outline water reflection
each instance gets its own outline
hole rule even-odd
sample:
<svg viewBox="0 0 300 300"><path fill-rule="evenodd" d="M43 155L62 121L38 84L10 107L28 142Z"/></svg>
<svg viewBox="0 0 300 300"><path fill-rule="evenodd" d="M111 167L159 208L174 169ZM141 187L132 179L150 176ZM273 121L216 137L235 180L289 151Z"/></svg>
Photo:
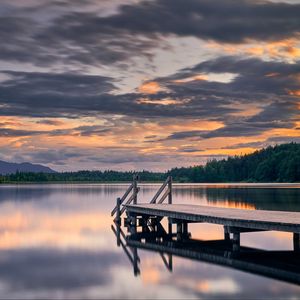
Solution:
<svg viewBox="0 0 300 300"><path fill-rule="evenodd" d="M179 236L171 232L167 232L160 223L154 226L150 225L144 225L138 233L135 228L129 227L130 234L125 234L121 225L116 223L111 227L116 237L118 246L122 247L133 267L134 275L137 276L141 272L139 266L141 261L138 255L138 250L145 250L152 251L158 254L167 270L172 272L173 268L173 256L225 266L236 269L273 278L292 283L300 284L300 251L272 251L268 251L243 246L236 248L235 242L230 239L225 239L204 241L191 238L190 232Z"/></svg>
<svg viewBox="0 0 300 300"><path fill-rule="evenodd" d="M58 185L14 185L0 186L0 298L120 298L176 298L223 297L238 298L242 296L250 298L272 297L277 298L296 297L300 295L300 288L296 285L266 278L218 265L173 255L170 267L169 253L159 254L139 249L137 254L140 259L137 267L141 272L140 276L134 277L131 264L121 248L117 246L115 236L111 230L110 212L115 203L115 199L126 191L127 185L92 184L76 185ZM175 185L173 199L174 203L184 203L226 206L236 206L252 209L279 209L300 211L299 187L278 190L270 187L257 190L252 187L216 187L201 185ZM292 247L290 234L271 232L246 234L242 236L242 245L246 247L261 248L276 251L290 251ZM223 239L223 230L218 226L202 224L190 225L193 239L210 240ZM156 192L158 185L141 185L138 202L148 202Z"/></svg>

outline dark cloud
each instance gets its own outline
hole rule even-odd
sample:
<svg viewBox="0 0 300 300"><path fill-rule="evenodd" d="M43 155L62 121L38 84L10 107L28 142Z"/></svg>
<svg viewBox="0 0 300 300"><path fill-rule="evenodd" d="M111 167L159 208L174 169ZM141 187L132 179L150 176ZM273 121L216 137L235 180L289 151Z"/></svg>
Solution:
<svg viewBox="0 0 300 300"><path fill-rule="evenodd" d="M300 137L298 136L274 136L276 137L271 137L263 141L250 142L246 143L240 143L225 147L222 148L227 149L231 149L248 148L246 147L255 148L261 148L266 147L271 145L287 143L295 142L296 143L300 143Z"/></svg>
<svg viewBox="0 0 300 300"><path fill-rule="evenodd" d="M42 131L26 130L15 129L5 128L0 128L0 137L20 137L29 136L38 135L43 133Z"/></svg>
<svg viewBox="0 0 300 300"><path fill-rule="evenodd" d="M297 77L300 73L300 66L299 62L293 64L282 62L270 61L266 61L256 58L245 58L229 56L225 56L203 62L191 68L185 68L173 75L166 78L161 78L169 88L181 91L191 92L202 91L208 94L214 89L216 89L215 96L225 96L228 92L232 98L243 98L247 100L260 97L266 100L272 97L287 96L289 90L299 89L299 82ZM222 74L227 73L236 74L236 76L231 82L227 83L215 82L203 80L196 80L179 84L175 81L201 74L202 73L217 73Z"/></svg>
<svg viewBox="0 0 300 300"><path fill-rule="evenodd" d="M253 136L258 135L268 130L275 128L293 128L299 119L298 108L298 97L289 95L289 91L295 90L299 89L299 79L300 69L299 64L290 64L282 62L266 62L259 59L244 59L233 57L222 57L217 59L204 62L192 68L184 69L173 75L168 77L157 79L160 81L179 98L184 96L191 100L189 104L201 107L205 105L214 111L215 107L219 113L218 120L223 122L226 126L212 131L202 130L192 130L172 133L167 139L205 138L222 137ZM228 73L237 74L232 80L226 83L203 80L194 80L184 81L185 78L191 78L202 73L215 73L219 74ZM241 108L241 114L234 116L231 111L225 114L218 109L222 107L231 108ZM243 116L251 105L258 107L260 111L249 117ZM208 119L212 116L208 114ZM242 109L243 104L246 108Z"/></svg>
<svg viewBox="0 0 300 300"><path fill-rule="evenodd" d="M246 137L259 135L269 130L276 128L292 128L295 124L291 122L257 122L250 120L253 118L249 118L241 122L237 122L233 123L225 122L225 126L215 130L208 131L204 130L186 131L176 132L172 134L163 140L172 140L191 139L189 138L196 139L203 139L221 137Z"/></svg>
<svg viewBox="0 0 300 300"><path fill-rule="evenodd" d="M55 126L58 126L63 124L64 123L58 120L44 119L42 120L40 120L35 123L40 124Z"/></svg>
<svg viewBox="0 0 300 300"><path fill-rule="evenodd" d="M117 114L135 117L173 117L178 116L195 117L203 115L214 118L220 115L236 111L235 108L226 107L218 100L211 99L210 104L203 105L196 101L186 104L164 106L159 104L143 103L137 101L143 96L135 93L118 95L110 93L114 87L109 78L100 76L92 76L61 74L50 74L15 72L4 72L12 78L5 81L0 88L0 104L2 104L0 115L6 115L40 117L70 117L87 116L103 114ZM181 94L176 94L162 93L156 96L164 98L171 96L180 99L185 99L185 95ZM213 105L214 110L210 109Z"/></svg>
<svg viewBox="0 0 300 300"><path fill-rule="evenodd" d="M41 131L33 130L24 130L8 128L0 128L0 137L17 137L34 136L38 135L61 136L65 135L74 136L99 136L104 135L111 131L111 129L110 128L106 128L102 126L96 125L92 125L90 126L81 126L73 128L62 129L48 130L50 131L45 130ZM47 121L45 124L49 124ZM53 125L51 121L50 125Z"/></svg>
<svg viewBox="0 0 300 300"><path fill-rule="evenodd" d="M47 1L41 5L36 5L40 15L44 16L47 21L43 21L28 12L28 7L26 8L18 7L17 13L13 10L1 17L0 26L0 39L5 42L0 44L0 59L15 61L28 62L38 65L49 65L55 63L91 65L110 64L121 62L127 63L134 56L152 56L152 50L163 45L165 36L191 37L191 36L205 40L230 43L240 43L250 39L265 41L294 37L299 36L300 26L299 16L300 12L300 4L273 3L275 2L244 0L240 1L226 0L217 3L209 0L153 0L151 1L140 1L133 4L122 5L116 9L114 13L109 15L101 15L101 6L98 1L99 9L85 11L83 5L73 1L56 2L55 8L56 16L50 18L49 7L53 7L52 1ZM29 7L33 10L34 6Z"/></svg>
<svg viewBox="0 0 300 300"><path fill-rule="evenodd" d="M290 64L282 62L266 62L259 59L245 59L230 57L223 57L201 63L193 68L184 69L171 76L155 79L168 90L150 95L136 93L116 94L113 80L108 77L70 74L54 74L15 72L4 72L9 78L0 85L0 95L1 115L7 115L37 117L67 117L72 118L84 116L119 115L127 116L129 122L131 118L143 119L156 118L192 118L222 121L225 127L211 131L205 129L177 132L171 135L168 139L177 139L197 137L205 138L239 136L252 136L257 135L273 128L293 128L299 118L297 106L298 100L296 96L289 95L289 91L296 90L299 86L298 77L300 73L299 64ZM49 135L102 135L112 130L104 126L93 125L74 128L49 131ZM237 75L229 82L223 82L200 80L181 81L202 73L233 73ZM5 129L2 130L2 136L25 136L29 134L42 134L47 132ZM245 117L246 109L252 105L258 107L260 111L252 116ZM171 105L164 105L157 100L170 99L177 101Z"/></svg>

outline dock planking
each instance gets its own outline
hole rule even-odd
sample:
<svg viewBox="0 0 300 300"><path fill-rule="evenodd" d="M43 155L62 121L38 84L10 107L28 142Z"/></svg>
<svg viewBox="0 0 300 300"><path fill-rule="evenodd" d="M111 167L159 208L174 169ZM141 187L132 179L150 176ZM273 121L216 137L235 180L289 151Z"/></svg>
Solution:
<svg viewBox="0 0 300 300"><path fill-rule="evenodd" d="M249 229L268 230L283 231L287 232L300 233L300 212L275 211L255 210L247 210L231 208L224 208L208 206L181 204L147 204L126 205L126 209L129 214L146 215L161 217L165 217L172 219L180 220L184 222L201 222L224 225L225 226L245 228Z"/></svg>

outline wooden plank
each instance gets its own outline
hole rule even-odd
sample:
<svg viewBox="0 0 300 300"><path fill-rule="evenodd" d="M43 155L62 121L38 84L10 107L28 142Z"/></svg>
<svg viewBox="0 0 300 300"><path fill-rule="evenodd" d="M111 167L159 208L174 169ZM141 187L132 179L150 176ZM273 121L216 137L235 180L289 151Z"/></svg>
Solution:
<svg viewBox="0 0 300 300"><path fill-rule="evenodd" d="M247 210L206 206L174 204L171 205L167 204L140 204L138 205L129 205L125 208L130 212L166 217L191 222L204 222L216 224L220 224L233 227L238 227L265 230L274 230L292 232L300 232L300 212L273 211L253 210Z"/></svg>

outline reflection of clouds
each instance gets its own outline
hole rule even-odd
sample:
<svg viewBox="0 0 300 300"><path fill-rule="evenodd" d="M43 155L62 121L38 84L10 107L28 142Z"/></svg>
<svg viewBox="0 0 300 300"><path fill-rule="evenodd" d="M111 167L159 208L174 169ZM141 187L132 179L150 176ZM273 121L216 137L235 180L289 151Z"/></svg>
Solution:
<svg viewBox="0 0 300 300"><path fill-rule="evenodd" d="M189 299L197 299L197 295L192 290L188 291L182 290L180 286L175 285L172 281L168 280L164 280L156 283L152 282L145 282L139 277L135 277L128 275L128 269L118 267L114 273L115 276L114 285L111 290L105 291L101 295L102 298L106 298L127 299ZM164 271L161 271L160 273L161 279L165 277ZM170 274L169 278L173 277Z"/></svg>
<svg viewBox="0 0 300 300"><path fill-rule="evenodd" d="M239 287L235 281L230 278L224 277L226 278L214 279L200 279L198 282L197 280L193 281L183 278L178 278L178 280L176 280L176 284L183 287L192 289L200 293L201 294L210 294L215 296L218 295L226 295L235 294L239 291Z"/></svg>
<svg viewBox="0 0 300 300"><path fill-rule="evenodd" d="M178 285L182 291L193 292L198 298L205 297L205 299L216 299L216 297L224 298L230 296L230 298L239 299L243 298L250 299L261 299L262 295L267 298L289 298L296 297L300 290L298 286L278 281L229 268L203 262L197 262L173 256L174 272L168 283ZM276 290L274 290L274 285L276 285Z"/></svg>
<svg viewBox="0 0 300 300"><path fill-rule="evenodd" d="M0 252L0 279L2 288L1 293L1 297L15 296L23 298L23 294L17 294L16 290L23 293L28 296L35 296L41 293L49 293L48 297L52 298L52 295L58 295L63 293L73 295L80 295L80 291L92 286L108 286L112 280L112 274L108 271L116 264L120 265L122 262L119 255L109 252L83 252L72 250L73 251L41 250L35 250L29 249L27 250L5 251Z"/></svg>
<svg viewBox="0 0 300 300"><path fill-rule="evenodd" d="M24 212L20 211L7 213L3 212L0 215L0 249L19 248L27 247L48 246L50 245L61 248L69 247L73 246L83 248L104 248L111 239L107 231L111 220L109 215L97 213L81 213L76 212L72 213L46 213L34 209Z"/></svg>
<svg viewBox="0 0 300 300"><path fill-rule="evenodd" d="M292 250L293 246L292 242L293 242L292 234L290 233L284 232L269 231L265 232L245 233L241 234L241 242L243 246L247 246L257 248L269 250Z"/></svg>

